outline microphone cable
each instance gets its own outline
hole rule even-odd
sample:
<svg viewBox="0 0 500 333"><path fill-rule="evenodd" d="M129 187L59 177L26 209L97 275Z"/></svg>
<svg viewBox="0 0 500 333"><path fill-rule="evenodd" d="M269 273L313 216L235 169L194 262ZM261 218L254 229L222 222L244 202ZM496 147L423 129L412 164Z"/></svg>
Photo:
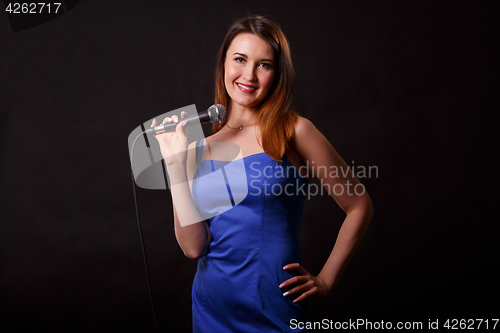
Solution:
<svg viewBox="0 0 500 333"><path fill-rule="evenodd" d="M144 135L147 147L149 148L149 143L145 134L145 130L143 125L141 125L142 131L134 140L132 145L130 154L131 158L131 171L133 187L133 192L137 223L140 238L143 257L144 264L147 283L148 284L149 296L152 309L155 329L155 332L158 333L158 323L156 314L156 310L154 300L151 283L149 272L149 268L148 263L146 252L142 227L140 220L138 204L136 190L136 184L133 171L133 167L132 163L134 146L138 138L142 135Z"/></svg>

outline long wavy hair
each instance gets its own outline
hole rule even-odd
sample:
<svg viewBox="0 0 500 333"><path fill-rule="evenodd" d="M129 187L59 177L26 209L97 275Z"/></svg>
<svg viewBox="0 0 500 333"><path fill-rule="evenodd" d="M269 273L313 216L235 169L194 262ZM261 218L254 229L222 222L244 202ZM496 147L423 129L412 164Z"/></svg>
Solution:
<svg viewBox="0 0 500 333"><path fill-rule="evenodd" d="M289 44L280 27L272 21L261 16L249 16L235 21L228 31L218 53L215 77L215 103L224 105L230 114L229 103L230 99L225 86L224 80L226 53L231 43L236 36L242 33L249 33L259 37L269 44L277 61L274 81L268 94L259 106L259 118L258 123L260 127L262 139L260 144L265 152L274 160L281 161L288 147L288 142L293 134L298 117L292 107L292 93L295 83L295 73L292 62ZM213 132L217 132L227 124L227 118L223 123L213 125Z"/></svg>

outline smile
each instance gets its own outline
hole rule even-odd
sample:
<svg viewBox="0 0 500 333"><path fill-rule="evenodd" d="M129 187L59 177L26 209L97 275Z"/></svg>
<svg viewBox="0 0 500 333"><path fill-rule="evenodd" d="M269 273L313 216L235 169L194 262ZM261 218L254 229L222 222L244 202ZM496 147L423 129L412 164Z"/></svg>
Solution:
<svg viewBox="0 0 500 333"><path fill-rule="evenodd" d="M238 87L244 92L252 92L256 90L257 88L258 87L249 86L238 83L237 82Z"/></svg>

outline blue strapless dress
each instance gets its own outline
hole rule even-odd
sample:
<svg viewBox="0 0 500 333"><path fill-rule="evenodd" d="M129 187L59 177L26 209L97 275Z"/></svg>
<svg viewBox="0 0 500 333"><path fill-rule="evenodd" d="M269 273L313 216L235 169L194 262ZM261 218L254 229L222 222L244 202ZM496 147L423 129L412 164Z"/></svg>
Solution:
<svg viewBox="0 0 500 333"><path fill-rule="evenodd" d="M201 213L212 212L229 195L232 207L207 220L210 228L211 241L206 255L199 259L192 289L193 331L214 333L257 332L299 332L290 328L290 320L305 321L307 302L292 303L297 296L284 297L279 285L293 276L293 272L283 271L283 266L290 263L301 262L299 231L305 197L307 193L307 179L301 177L296 168L285 158L281 163L273 160L264 152L243 158L245 173L239 175L236 169L233 174L228 162L212 160L199 161L201 154L200 150L193 185L193 198ZM242 183L248 187L248 194L239 203L233 198L241 189L230 187L234 183L226 180L237 177L245 177L246 172L246 180ZM225 167L226 188L221 188L219 184L213 184L210 177L202 177Z"/></svg>

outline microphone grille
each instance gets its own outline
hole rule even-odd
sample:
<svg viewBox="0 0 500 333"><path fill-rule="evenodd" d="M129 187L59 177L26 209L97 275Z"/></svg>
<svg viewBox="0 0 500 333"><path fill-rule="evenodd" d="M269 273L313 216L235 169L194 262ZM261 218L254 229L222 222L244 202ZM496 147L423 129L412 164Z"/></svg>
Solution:
<svg viewBox="0 0 500 333"><path fill-rule="evenodd" d="M223 122L226 118L227 114L226 108L223 105L219 104L214 104L207 109L211 124L212 123L219 123Z"/></svg>

